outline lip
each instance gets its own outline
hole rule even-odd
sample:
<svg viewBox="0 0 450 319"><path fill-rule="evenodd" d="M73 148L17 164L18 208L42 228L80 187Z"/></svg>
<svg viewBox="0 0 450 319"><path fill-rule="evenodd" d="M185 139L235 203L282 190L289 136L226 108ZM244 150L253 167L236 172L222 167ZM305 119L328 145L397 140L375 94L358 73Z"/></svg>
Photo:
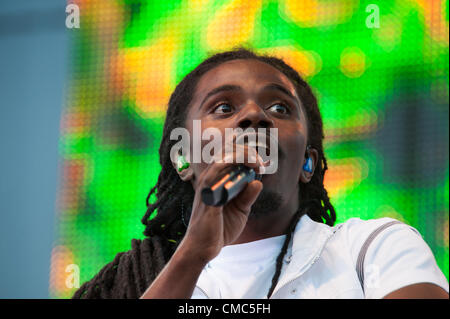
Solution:
<svg viewBox="0 0 450 319"><path fill-rule="evenodd" d="M235 137L233 142L237 144L247 145L256 148L264 148L270 151L271 139L275 139L276 143L277 146L278 144L278 140L269 133L269 134L258 133L254 132L245 132ZM245 137L249 137L246 140Z"/></svg>

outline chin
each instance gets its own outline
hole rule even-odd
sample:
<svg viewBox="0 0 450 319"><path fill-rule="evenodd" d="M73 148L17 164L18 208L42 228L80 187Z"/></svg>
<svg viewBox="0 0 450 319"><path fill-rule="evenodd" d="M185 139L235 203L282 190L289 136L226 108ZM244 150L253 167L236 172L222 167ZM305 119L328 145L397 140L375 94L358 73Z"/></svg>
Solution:
<svg viewBox="0 0 450 319"><path fill-rule="evenodd" d="M281 206L283 202L283 196L277 192L267 188L263 188L263 189L255 202L252 206L251 211L249 215L249 219L258 219L262 217L270 215L276 212ZM264 185L264 175L262 181Z"/></svg>

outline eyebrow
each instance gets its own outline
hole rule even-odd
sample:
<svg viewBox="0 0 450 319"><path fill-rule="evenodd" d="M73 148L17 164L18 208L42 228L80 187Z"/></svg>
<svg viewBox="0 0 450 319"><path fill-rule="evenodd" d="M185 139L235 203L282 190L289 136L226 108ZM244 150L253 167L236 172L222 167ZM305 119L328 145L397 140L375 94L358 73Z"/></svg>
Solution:
<svg viewBox="0 0 450 319"><path fill-rule="evenodd" d="M274 83L272 83L267 85L262 89L265 90L269 89L281 91L282 92L291 98L295 100L296 100L296 98L291 92L281 85Z"/></svg>
<svg viewBox="0 0 450 319"><path fill-rule="evenodd" d="M216 88L215 88L208 93L203 100L200 107L202 107L206 100L210 97L221 92L226 91L242 91L242 89L240 86L234 85L223 85Z"/></svg>
<svg viewBox="0 0 450 319"><path fill-rule="evenodd" d="M228 85L223 85L213 89L206 95L201 104L200 107L201 108L207 99L212 96L221 92L226 91L242 91L242 87L241 87L237 85L233 85L227 84ZM296 98L291 92L281 85L275 83L271 83L263 87L262 90L276 90L281 92L290 97L291 99L296 100Z"/></svg>

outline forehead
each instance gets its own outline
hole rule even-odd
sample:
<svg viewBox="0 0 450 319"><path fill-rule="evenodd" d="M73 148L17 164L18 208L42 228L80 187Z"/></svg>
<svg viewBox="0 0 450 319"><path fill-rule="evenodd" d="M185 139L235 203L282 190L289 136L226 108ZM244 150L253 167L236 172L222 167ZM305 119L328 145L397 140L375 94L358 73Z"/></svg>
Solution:
<svg viewBox="0 0 450 319"><path fill-rule="evenodd" d="M236 84L241 86L245 89L250 89L259 85L263 86L269 83L274 83L282 85L298 98L294 85L284 74L274 67L266 63L252 59L239 59L237 60L227 61L215 67L204 74L199 81L194 96L194 100L206 94L212 89L221 85L228 84Z"/></svg>

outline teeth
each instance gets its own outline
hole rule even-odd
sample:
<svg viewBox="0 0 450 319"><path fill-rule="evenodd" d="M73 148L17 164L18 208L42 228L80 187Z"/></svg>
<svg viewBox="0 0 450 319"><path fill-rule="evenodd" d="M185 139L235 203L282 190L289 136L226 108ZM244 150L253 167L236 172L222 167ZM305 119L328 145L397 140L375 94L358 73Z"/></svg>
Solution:
<svg viewBox="0 0 450 319"><path fill-rule="evenodd" d="M247 143L248 146L256 148L259 147L267 148L267 145L266 145L262 143L258 143L254 141L251 141Z"/></svg>

